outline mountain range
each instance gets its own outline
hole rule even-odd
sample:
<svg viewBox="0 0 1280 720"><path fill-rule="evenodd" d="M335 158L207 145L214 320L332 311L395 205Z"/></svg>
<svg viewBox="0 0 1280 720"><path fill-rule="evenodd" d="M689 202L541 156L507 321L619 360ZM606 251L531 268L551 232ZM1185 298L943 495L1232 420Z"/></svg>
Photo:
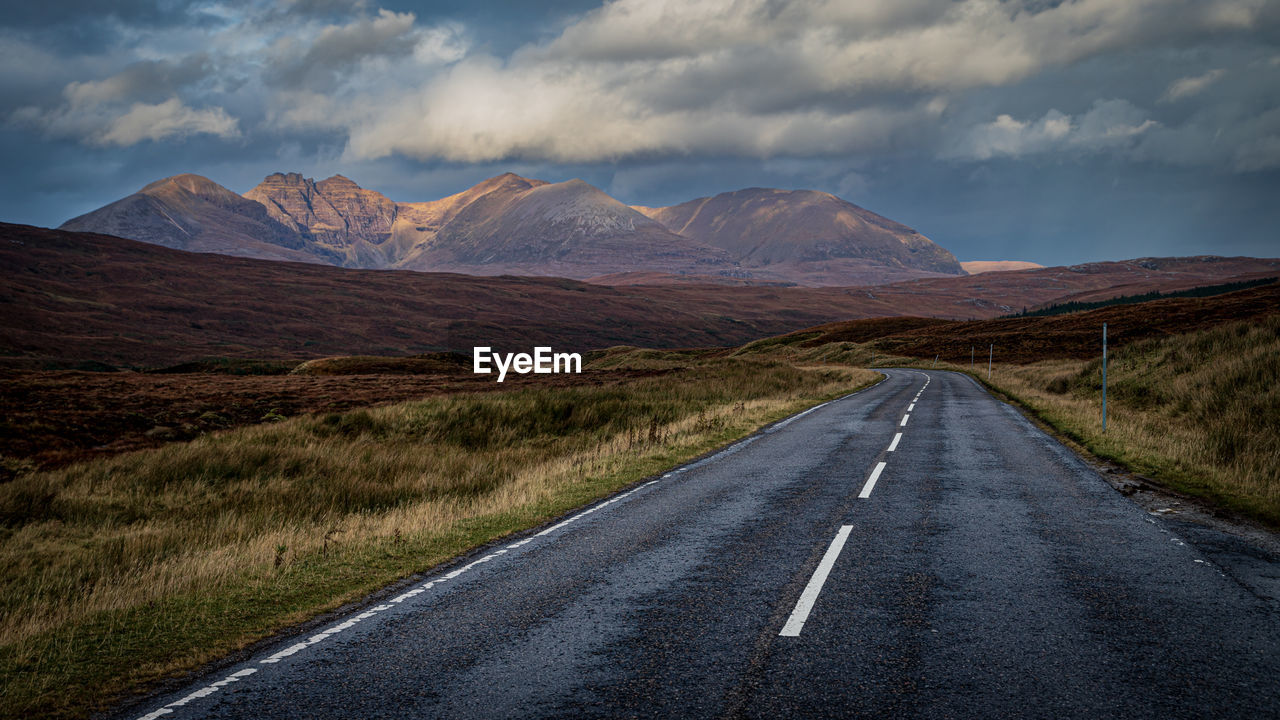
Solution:
<svg viewBox="0 0 1280 720"><path fill-rule="evenodd" d="M813 286L851 286L967 274L953 255L914 230L825 192L747 188L662 208L630 207L582 180L552 183L505 173L443 199L421 202L396 202L339 174L318 182L297 173L274 173L242 196L206 178L191 173L159 180L126 197L64 223L60 229L103 233L184 250L272 260L287 260L365 269L402 269L484 275L554 276L632 285L638 272L650 283L794 284Z"/></svg>
<svg viewBox="0 0 1280 720"><path fill-rule="evenodd" d="M450 273L351 269L187 252L106 235L0 224L0 374L7 367L74 367L83 362L152 367L211 357L306 359L349 354L401 355L446 349L468 352L477 344L513 351L541 344L578 351L624 344L651 347L729 346L837 320L912 315L961 320L995 317L1038 305L1178 289L1280 275L1280 259L1199 257L1143 259L975 275L926 278L873 287L794 287L688 284L606 286L553 277L479 277Z"/></svg>

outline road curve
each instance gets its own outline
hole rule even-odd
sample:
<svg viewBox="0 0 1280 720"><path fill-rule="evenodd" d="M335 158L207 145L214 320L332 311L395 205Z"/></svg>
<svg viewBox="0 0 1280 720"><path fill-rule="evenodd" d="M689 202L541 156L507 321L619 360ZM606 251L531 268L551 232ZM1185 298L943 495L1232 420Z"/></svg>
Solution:
<svg viewBox="0 0 1280 720"><path fill-rule="evenodd" d="M1092 468L962 374L887 369L885 382L775 425L719 453L416 582L406 591L307 633L282 639L249 659L209 674L183 689L119 711L124 718L920 717L925 718L1053 717L1280 717L1280 559L1220 533L1150 515L1114 491Z"/></svg>

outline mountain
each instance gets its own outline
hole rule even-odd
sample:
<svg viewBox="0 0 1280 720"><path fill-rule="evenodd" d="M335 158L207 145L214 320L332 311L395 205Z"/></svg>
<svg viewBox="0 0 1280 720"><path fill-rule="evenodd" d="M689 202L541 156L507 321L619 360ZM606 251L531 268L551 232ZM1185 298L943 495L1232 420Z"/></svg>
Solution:
<svg viewBox="0 0 1280 720"><path fill-rule="evenodd" d="M645 282L662 283L714 282L776 285L851 286L966 274L954 257L918 232L827 193L803 190L746 189L663 208L629 207L581 180L552 183L505 173L444 199L422 202L396 202L339 174L317 182L298 173L273 173L242 197L203 177L184 175L159 181L126 198L64 224L62 229L101 232L175 248L267 259L318 262L352 268L445 271L477 275L510 274L600 279L601 284Z"/></svg>
<svg viewBox="0 0 1280 720"><path fill-rule="evenodd" d="M419 242L399 266L410 269L461 272L476 274L552 275L580 279L641 268L656 272L734 275L740 273L727 252L670 232L658 223L579 179L560 183L540 183L509 174L489 182L493 187L459 208L428 242Z"/></svg>
<svg viewBox="0 0 1280 720"><path fill-rule="evenodd" d="M201 176L185 174L159 180L122 199L68 221L60 227L65 230L99 232L189 251L265 259L322 262L327 261L308 251L307 240L272 218L264 204L243 197Z"/></svg>
<svg viewBox="0 0 1280 720"><path fill-rule="evenodd" d="M166 365L208 357L303 359L348 354L405 355L446 348L468 352L473 345L488 345L510 351L543 344L573 352L622 344L656 347L727 346L836 320L913 315L954 319L987 318L1085 293L1124 295L1280 275L1280 260L1208 257L1148 259L968 276L930 278L877 287L833 288L691 285L605 287L560 278L472 277L457 274L366 270L196 254L105 235L61 231L0 223L0 366L66 366L89 361L121 365Z"/></svg>
<svg viewBox="0 0 1280 720"><path fill-rule="evenodd" d="M966 274L953 255L911 228L878 215L826 192L751 188L695 200L665 208L637 208L673 232L722 249L755 277L788 280L808 285L851 285L923 277Z"/></svg>
<svg viewBox="0 0 1280 720"><path fill-rule="evenodd" d="M1043 268L1044 266L1033 262L1021 261L965 261L960 264L966 272L973 275L989 272L1001 272Z"/></svg>
<svg viewBox="0 0 1280 720"><path fill-rule="evenodd" d="M316 182L297 173L275 173L267 177L243 197L262 204L271 218L309 241L310 251L345 267L379 268L394 265L399 256L391 244L392 228L397 216L397 204L378 192L361 188L348 178L338 175Z"/></svg>

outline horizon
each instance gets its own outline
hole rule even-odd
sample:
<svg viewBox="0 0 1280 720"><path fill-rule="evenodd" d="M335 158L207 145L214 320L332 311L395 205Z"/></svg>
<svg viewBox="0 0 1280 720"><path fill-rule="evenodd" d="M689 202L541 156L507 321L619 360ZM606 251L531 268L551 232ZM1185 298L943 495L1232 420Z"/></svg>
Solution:
<svg viewBox="0 0 1280 720"><path fill-rule="evenodd" d="M1122 3L868 2L851 6L814 2L674 5L622 0L530 6L520 3L313 2L228 4L214 2L15 9L0 24L0 52L15 60L1 76L0 139L9 172L0 183L0 220L54 227L168 176L193 172L242 194L271 172L295 171L313 179L341 174L398 202L438 199L506 171L551 182L581 179L629 205L660 207L749 187L821 190L913 228L963 260L1020 260L1048 266L1184 255L1275 257L1280 180L1280 6L1239 1Z"/></svg>

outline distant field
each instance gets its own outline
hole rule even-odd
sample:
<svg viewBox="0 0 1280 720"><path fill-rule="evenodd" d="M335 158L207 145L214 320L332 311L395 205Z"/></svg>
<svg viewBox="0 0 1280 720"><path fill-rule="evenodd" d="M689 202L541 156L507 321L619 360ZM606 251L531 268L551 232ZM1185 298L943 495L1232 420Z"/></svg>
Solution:
<svg viewBox="0 0 1280 720"><path fill-rule="evenodd" d="M45 469L194 438L203 434L311 413L336 412L463 392L491 392L529 386L612 385L653 373L636 370L603 371L589 368L580 376L510 376L501 386L490 377L472 375L470 368L422 358L343 358L309 361L292 373L290 363L274 374L244 374L219 371L218 363L192 363L174 368L175 372L16 371L0 374L0 405L7 409L0 421L0 483L24 469Z"/></svg>
<svg viewBox="0 0 1280 720"><path fill-rule="evenodd" d="M503 391L452 393L370 409L299 415L44 472L24 471L0 490L0 717L83 717L132 687L200 664L506 534L526 528L741 436L770 421L873 382L873 372L849 367L798 367L778 360L618 349L603 353L579 385L515 384Z"/></svg>

